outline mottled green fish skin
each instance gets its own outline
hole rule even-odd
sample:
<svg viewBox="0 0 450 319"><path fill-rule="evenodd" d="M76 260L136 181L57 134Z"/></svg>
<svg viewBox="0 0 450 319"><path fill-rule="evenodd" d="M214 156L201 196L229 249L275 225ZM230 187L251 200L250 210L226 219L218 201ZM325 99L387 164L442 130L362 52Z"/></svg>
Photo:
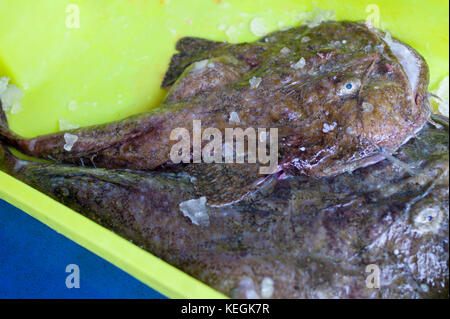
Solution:
<svg viewBox="0 0 450 319"><path fill-rule="evenodd" d="M210 225L197 226L178 209L181 202L203 196L194 187L195 181L187 173L177 174L162 172L139 172L127 170L111 170L26 162L13 157L5 148L0 148L0 169L6 172L112 230L159 257L231 297L238 298L266 297L273 298L448 298L448 250L449 176L448 127L439 129L427 125L417 136L399 149L395 156L418 174L413 175L385 160L374 165L333 177L321 178L275 176L255 193L234 204L223 207L206 207ZM366 288L366 267L372 264L378 266L381 272L380 289Z"/></svg>
<svg viewBox="0 0 450 319"><path fill-rule="evenodd" d="M107 168L121 168L149 170L171 163L169 153L175 141L170 141L170 132L180 126L191 131L193 119L202 120L202 126L218 128L223 134L225 127L236 126L229 123L230 113L237 112L242 128L279 128L279 168L289 174L322 177L335 175L375 163L383 159L377 150L381 147L392 152L414 135L425 123L429 115L428 86L429 77L427 64L421 56L411 48L397 40L390 40L400 45L415 59L417 83L413 87L404 68L385 41L384 34L361 23L344 21L327 21L314 28L303 26L273 33L253 43L229 44L194 38L182 38L177 45L179 52L173 57L162 86L170 89L164 102L156 109L115 122L67 131L78 138L70 151L65 150L64 132L28 139L17 136L7 128L5 120L0 127L0 138L6 143L29 155L64 162ZM259 86L253 87L250 83L251 78L261 78ZM207 59L207 63L195 63Z"/></svg>

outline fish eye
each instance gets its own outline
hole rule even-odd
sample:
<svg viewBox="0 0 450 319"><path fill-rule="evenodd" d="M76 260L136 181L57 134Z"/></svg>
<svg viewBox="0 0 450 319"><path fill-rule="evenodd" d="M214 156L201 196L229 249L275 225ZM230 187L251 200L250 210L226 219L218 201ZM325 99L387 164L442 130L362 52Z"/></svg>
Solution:
<svg viewBox="0 0 450 319"><path fill-rule="evenodd" d="M344 81L343 82L339 88L338 87L337 93L339 96L343 96L352 95L355 93L356 93L360 86L360 80L358 79L354 79L350 80Z"/></svg>

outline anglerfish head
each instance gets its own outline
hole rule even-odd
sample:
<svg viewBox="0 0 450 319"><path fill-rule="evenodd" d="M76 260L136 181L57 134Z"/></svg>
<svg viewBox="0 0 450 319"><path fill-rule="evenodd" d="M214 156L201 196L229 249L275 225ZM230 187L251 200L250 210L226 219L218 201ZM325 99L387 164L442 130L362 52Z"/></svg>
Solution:
<svg viewBox="0 0 450 319"><path fill-rule="evenodd" d="M296 79L297 86L286 93L296 96L296 108L302 116L294 117L299 120L297 136L291 135L286 140L295 156L290 158L296 167L308 175L321 176L333 175L378 162L384 158L380 153L380 148L392 153L423 127L429 115L428 87L428 68L423 58L409 46L391 38L385 39L382 33L369 29L362 25L358 25L358 32L367 34L356 38L366 43L354 43L348 47L339 47L334 50L320 48L305 58L306 68Z"/></svg>

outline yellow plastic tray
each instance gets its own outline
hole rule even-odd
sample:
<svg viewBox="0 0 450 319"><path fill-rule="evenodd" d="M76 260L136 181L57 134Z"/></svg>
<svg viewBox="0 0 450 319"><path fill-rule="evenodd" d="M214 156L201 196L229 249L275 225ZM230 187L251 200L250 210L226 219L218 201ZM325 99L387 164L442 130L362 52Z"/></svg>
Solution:
<svg viewBox="0 0 450 319"><path fill-rule="evenodd" d="M22 112L9 115L10 126L15 132L29 137L59 130L58 124L61 119L84 126L118 119L157 106L165 94L159 86L172 54L176 40L183 36L195 36L232 42L251 41L258 37L251 32L250 25L253 18L260 18L268 31L299 24L309 17L307 13L318 7L336 11L336 19L365 20L370 15L375 23L379 17L380 26L416 48L428 61L431 72L431 90L449 73L449 5L447 0L424 1L420 0L339 1L261 0L27 0L0 0L0 76L9 76L13 82L24 89ZM0 197L23 210L64 235L111 262L145 283L171 298L224 298L221 294L86 218L0 171Z"/></svg>

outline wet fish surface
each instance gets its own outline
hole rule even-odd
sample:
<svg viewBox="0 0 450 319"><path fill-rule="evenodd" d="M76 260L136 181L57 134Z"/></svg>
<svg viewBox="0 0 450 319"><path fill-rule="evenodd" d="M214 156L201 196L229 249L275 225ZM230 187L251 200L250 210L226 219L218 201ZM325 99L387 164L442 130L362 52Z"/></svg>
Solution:
<svg viewBox="0 0 450 319"><path fill-rule="evenodd" d="M277 128L279 141L278 167L273 170L292 174L318 177L334 175L378 162L384 158L378 151L380 147L392 153L423 127L429 115L428 86L428 68L423 58L410 47L386 34L360 23L328 21L313 28L303 26L273 33L251 43L231 44L195 38L181 38L177 44L178 53L173 56L162 86L170 89L164 102L155 109L115 122L72 130L29 139L18 136L8 129L5 120L0 127L0 139L29 155L64 162L107 168L120 168L151 170L171 164L170 151L175 142L170 140L171 130L180 127L193 131L193 120L202 120L202 127L217 128L223 133L226 127ZM227 165L227 170L231 170L241 177L240 184L252 185L261 179L257 164L243 169L244 165ZM194 166L198 176L208 176L212 165ZM218 199L217 203L227 203L242 194L234 194L234 187L230 187L225 193L230 193L229 198ZM69 148L67 138L71 138Z"/></svg>
<svg viewBox="0 0 450 319"><path fill-rule="evenodd" d="M2 152L0 163L1 169L128 239L136 244L230 297L239 298L269 297L274 298L403 298L448 297L448 216L449 210L448 143L448 130L434 128L428 125L417 137L401 147L395 156L419 173L413 176L388 160L333 177L319 179L297 176L274 178L250 198L226 207L210 207L202 195L195 190L192 177L187 174L97 169L54 164L33 163L17 159L7 152ZM368 265L376 265L380 269L379 289L366 287Z"/></svg>
<svg viewBox="0 0 450 319"><path fill-rule="evenodd" d="M253 43L231 44L184 37L177 44L178 53L173 57L162 86L170 89L165 100L157 109L116 122L68 131L77 139L67 151L64 132L28 139L20 137L8 130L4 113L0 122L0 138L4 143L32 156L56 160L52 165L16 159L4 146L0 146L0 169L99 223L230 297L239 298L405 298L448 297L448 118L437 118L440 124L426 124L430 115L428 96L428 68L422 57L410 47L382 32L359 23L327 21L313 28L305 26L272 33ZM193 119L201 120L204 127L252 127L279 128L279 166L275 174L261 177L256 164L172 164L168 155L173 142L169 142L170 131L177 127L192 128ZM368 266L380 269L379 288L368 288Z"/></svg>

